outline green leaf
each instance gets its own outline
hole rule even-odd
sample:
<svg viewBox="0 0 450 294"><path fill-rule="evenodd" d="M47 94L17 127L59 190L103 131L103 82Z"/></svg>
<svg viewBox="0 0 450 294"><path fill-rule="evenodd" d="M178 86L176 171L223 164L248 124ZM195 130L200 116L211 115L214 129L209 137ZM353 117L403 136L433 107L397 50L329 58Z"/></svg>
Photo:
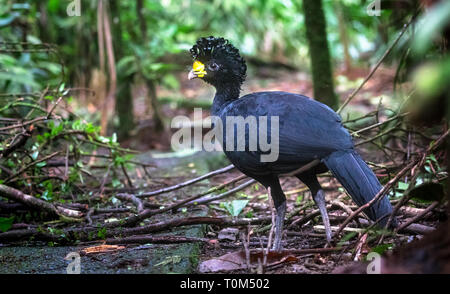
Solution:
<svg viewBox="0 0 450 294"><path fill-rule="evenodd" d="M223 203L223 205L228 212L234 217L238 216L249 202L248 200L232 200L234 201L230 202Z"/></svg>
<svg viewBox="0 0 450 294"><path fill-rule="evenodd" d="M47 201L49 201L53 200L53 194L51 190L45 190L42 195L41 198Z"/></svg>
<svg viewBox="0 0 450 294"><path fill-rule="evenodd" d="M371 250L371 252L375 252L381 255L386 251L392 247L392 244L383 244L379 245L375 247Z"/></svg>
<svg viewBox="0 0 450 294"><path fill-rule="evenodd" d="M404 191L408 189L409 185L408 183L400 182L398 182L398 184L397 188L400 190Z"/></svg>
<svg viewBox="0 0 450 294"><path fill-rule="evenodd" d="M39 154L39 151L37 150L35 151L31 154L31 156L33 160L36 160Z"/></svg>
<svg viewBox="0 0 450 294"><path fill-rule="evenodd" d="M436 163L438 163L438 162L435 156L433 155L435 154L431 154L430 153L429 158Z"/></svg>
<svg viewBox="0 0 450 294"><path fill-rule="evenodd" d="M13 216L9 218L0 217L0 231L5 232L9 230L12 226L14 220L14 216Z"/></svg>
<svg viewBox="0 0 450 294"><path fill-rule="evenodd" d="M59 88L60 89L58 89L60 93L63 92L63 91L65 87L65 83L62 83Z"/></svg>
<svg viewBox="0 0 450 294"><path fill-rule="evenodd" d="M52 127L51 132L51 137L54 137L61 133L63 129L63 125L61 122L59 125L55 126Z"/></svg>
<svg viewBox="0 0 450 294"><path fill-rule="evenodd" d="M40 168L41 168L45 166L46 166L47 163L44 161L42 162L40 162L35 165Z"/></svg>
<svg viewBox="0 0 450 294"><path fill-rule="evenodd" d="M113 178L111 182L113 187L116 188L122 185L122 184L119 179L115 178Z"/></svg>
<svg viewBox="0 0 450 294"><path fill-rule="evenodd" d="M97 236L101 239L106 239L107 229L105 226L104 228L102 228L98 231Z"/></svg>
<svg viewBox="0 0 450 294"><path fill-rule="evenodd" d="M113 133L110 140L111 143L116 143L117 141L117 134L115 133Z"/></svg>
<svg viewBox="0 0 450 294"><path fill-rule="evenodd" d="M350 232L348 233L342 237L338 244L340 246L341 246L346 242L355 237L358 233L356 232Z"/></svg>

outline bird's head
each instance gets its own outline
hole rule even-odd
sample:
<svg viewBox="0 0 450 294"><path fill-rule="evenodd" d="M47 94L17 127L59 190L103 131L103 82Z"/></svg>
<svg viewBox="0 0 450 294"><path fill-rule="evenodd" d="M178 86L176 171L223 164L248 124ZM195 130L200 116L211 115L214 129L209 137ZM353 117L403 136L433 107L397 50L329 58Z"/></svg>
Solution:
<svg viewBox="0 0 450 294"><path fill-rule="evenodd" d="M211 36L206 38L200 38L190 50L190 52L194 60L193 67L189 74L189 79L200 78L216 87L225 86L235 86L240 87L245 79L247 67L245 61L239 54L239 50L223 38L216 38Z"/></svg>

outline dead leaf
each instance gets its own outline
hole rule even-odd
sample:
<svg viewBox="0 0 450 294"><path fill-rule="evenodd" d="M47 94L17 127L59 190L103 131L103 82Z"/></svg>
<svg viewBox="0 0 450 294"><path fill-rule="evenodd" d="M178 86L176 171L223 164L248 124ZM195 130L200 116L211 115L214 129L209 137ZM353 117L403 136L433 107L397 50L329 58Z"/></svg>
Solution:
<svg viewBox="0 0 450 294"><path fill-rule="evenodd" d="M203 273L225 271L231 271L243 269L247 268L245 253L245 251L238 251L229 253L217 258L212 259L202 262L199 266L199 271ZM278 252L270 251L267 257L267 267L269 267L289 262L296 262L298 259L289 252ZM260 251L250 251L250 265L252 268L256 268L258 264L258 259L261 260L263 259L263 253Z"/></svg>
<svg viewBox="0 0 450 294"><path fill-rule="evenodd" d="M355 249L355 254L354 261L361 261L362 259L362 254L369 252L370 250L367 243L368 237L368 233L365 233L360 239Z"/></svg>
<svg viewBox="0 0 450 294"><path fill-rule="evenodd" d="M212 239L208 241L209 244L216 248L219 248L220 246L219 241L216 239Z"/></svg>

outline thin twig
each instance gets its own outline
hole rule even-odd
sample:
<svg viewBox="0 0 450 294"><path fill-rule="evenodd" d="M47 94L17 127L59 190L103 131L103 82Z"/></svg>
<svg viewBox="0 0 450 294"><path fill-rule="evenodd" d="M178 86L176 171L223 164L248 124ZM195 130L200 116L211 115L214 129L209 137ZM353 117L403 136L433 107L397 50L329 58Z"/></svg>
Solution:
<svg viewBox="0 0 450 294"><path fill-rule="evenodd" d="M420 168L419 164L423 164L425 162L424 158L433 150L442 144L446 140L444 140L450 132L450 128L433 143L426 151L420 160L416 160L412 161L408 164L392 179L380 190L372 200L363 205L353 212L353 214L349 216L339 228L334 236L338 236L339 234L344 228L351 220L365 209L369 207L381 199L390 188L405 174L412 169Z"/></svg>
<svg viewBox="0 0 450 294"><path fill-rule="evenodd" d="M404 229L413 223L420 219L437 206L440 203L437 201L435 201L427 208L421 212L421 213L405 222L406 223L402 223L397 229L396 227L396 232L398 232Z"/></svg>
<svg viewBox="0 0 450 294"><path fill-rule="evenodd" d="M367 82L373 75L380 65L393 49L403 35L406 31L409 26L413 21L415 19L415 15L414 15L407 24L404 25L402 30L394 41L391 45L385 52L378 62L377 63L372 69L371 71L361 84L360 84L358 88L355 89L339 108L337 111L338 114L345 108L347 104L351 101Z"/></svg>
<svg viewBox="0 0 450 294"><path fill-rule="evenodd" d="M177 209L181 207L185 204L193 201L199 198L220 190L227 186L246 178L248 177L244 175L240 175L242 176L237 177L218 186L212 188L193 196L182 200L166 207L158 210L153 213L156 214L162 213L168 211Z"/></svg>
<svg viewBox="0 0 450 294"><path fill-rule="evenodd" d="M229 165L229 166L213 171L201 176L184 182L176 185L164 188L154 191L143 193L139 195L136 196L140 197L148 197L166 193L177 190L182 188L196 183L220 174L222 174L231 170L235 168L234 165Z"/></svg>
<svg viewBox="0 0 450 294"><path fill-rule="evenodd" d="M221 199L225 198L237 192L242 190L256 182L256 180L252 179L250 179L242 184L228 191L213 197L206 197L206 198L194 201L191 201L191 205L197 205L204 204Z"/></svg>
<svg viewBox="0 0 450 294"><path fill-rule="evenodd" d="M32 162L24 167L14 174L6 178L5 182L9 182L11 180L15 178L30 168L34 166L39 163L43 162L49 159L54 157L60 153L60 151L58 151L53 153L38 160Z"/></svg>

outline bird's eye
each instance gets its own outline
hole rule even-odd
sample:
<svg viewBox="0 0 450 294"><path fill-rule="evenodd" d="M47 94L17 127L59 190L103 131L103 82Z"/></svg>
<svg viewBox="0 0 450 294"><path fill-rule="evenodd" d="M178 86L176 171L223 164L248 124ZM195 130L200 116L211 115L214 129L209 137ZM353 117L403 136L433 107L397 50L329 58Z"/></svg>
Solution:
<svg viewBox="0 0 450 294"><path fill-rule="evenodd" d="M213 71L217 71L219 69L219 65L216 63L213 62L209 64L208 67L209 69Z"/></svg>

